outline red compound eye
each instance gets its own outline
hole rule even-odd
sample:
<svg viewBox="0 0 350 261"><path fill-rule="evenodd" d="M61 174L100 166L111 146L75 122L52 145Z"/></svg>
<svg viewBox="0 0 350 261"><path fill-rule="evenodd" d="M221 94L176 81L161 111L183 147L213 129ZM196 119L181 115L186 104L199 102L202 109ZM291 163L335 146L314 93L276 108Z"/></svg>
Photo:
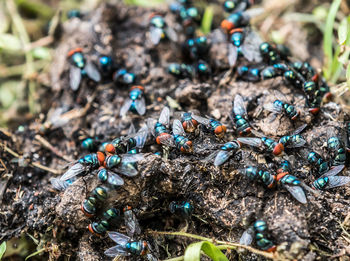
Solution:
<svg viewBox="0 0 350 261"><path fill-rule="evenodd" d="M70 50L68 53L68 57L71 57L74 53L81 52L82 52L82 48L77 48Z"/></svg>
<svg viewBox="0 0 350 261"><path fill-rule="evenodd" d="M105 151L111 154L115 154L115 147L111 144L107 144L105 148Z"/></svg>
<svg viewBox="0 0 350 261"><path fill-rule="evenodd" d="M284 147L282 143L278 143L273 150L273 154L277 156L281 154L284 150Z"/></svg>
<svg viewBox="0 0 350 261"><path fill-rule="evenodd" d="M232 30L234 28L234 24L231 22L225 19L225 21L224 19L221 23L221 28L222 28L228 32Z"/></svg>

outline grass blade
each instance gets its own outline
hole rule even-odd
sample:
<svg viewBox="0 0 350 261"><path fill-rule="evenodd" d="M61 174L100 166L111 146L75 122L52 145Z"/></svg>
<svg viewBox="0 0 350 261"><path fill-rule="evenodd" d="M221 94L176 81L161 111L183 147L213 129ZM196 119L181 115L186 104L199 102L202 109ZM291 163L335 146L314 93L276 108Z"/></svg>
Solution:
<svg viewBox="0 0 350 261"><path fill-rule="evenodd" d="M207 34L210 33L213 19L214 13L213 7L211 6L207 6L204 13L201 24L201 30L203 34Z"/></svg>
<svg viewBox="0 0 350 261"><path fill-rule="evenodd" d="M6 242L4 241L0 246L0 259L1 261L2 257L4 254L6 250Z"/></svg>
<svg viewBox="0 0 350 261"><path fill-rule="evenodd" d="M324 66L324 77L328 80L332 75L333 53L332 43L333 33L334 24L336 16L336 14L339 8L341 1L342 0L334 0L331 6L327 17L325 31L323 39L323 49L325 57Z"/></svg>
<svg viewBox="0 0 350 261"><path fill-rule="evenodd" d="M201 241L199 242L193 243L189 245L186 249L184 257L184 261L200 261L201 254L201 250L202 251L214 261L228 261L227 257L213 244L207 241Z"/></svg>

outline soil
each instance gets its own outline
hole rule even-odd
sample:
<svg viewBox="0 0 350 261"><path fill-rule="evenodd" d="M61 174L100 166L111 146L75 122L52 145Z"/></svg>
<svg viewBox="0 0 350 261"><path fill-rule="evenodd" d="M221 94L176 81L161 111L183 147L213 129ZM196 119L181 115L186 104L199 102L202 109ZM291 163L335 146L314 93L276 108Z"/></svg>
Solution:
<svg viewBox="0 0 350 261"><path fill-rule="evenodd" d="M63 173L67 165L88 152L81 149L77 134L96 135L107 141L126 134L132 122L137 130L149 118L158 118L162 108L167 105L167 95L176 100L180 107L177 111L190 111L212 116L227 125L229 130L224 140L218 140L213 136L201 131L193 137L194 153L186 156L173 149L166 159L153 154L163 149L150 139L144 151L145 159L139 162L139 175L133 178L125 178L125 185L114 193L109 200L110 204L120 209L130 204L135 210L143 232L142 236L156 249L155 256L161 259L183 255L184 250L191 240L180 237L154 237L148 231L183 231L216 239L238 242L241 235L255 219L264 219L267 223L281 260L326 260L332 256L348 261L349 249L348 238L342 228L350 226L350 188L346 186L326 191L319 195L307 193L308 204L303 205L294 200L290 194L281 187L270 190L241 176L237 170L249 165L276 163L276 158L254 152L249 147L245 147L220 168L202 160L222 144L236 137L229 116L234 95L239 94L247 100L249 119L254 129L270 137L280 137L291 133L298 126L307 122L308 126L302 134L307 140L306 148L287 151L282 157L293 162L294 174L309 185L315 178L305 159L305 151L315 150L329 160L326 149L327 138L331 135L344 136L344 118L347 119L343 107L333 102L323 105L321 112L315 117L307 111L302 93L278 79L253 83L238 81L228 73L227 49L218 44L212 46L208 59L212 69L212 77L204 82L197 80L178 80L165 72L169 63L182 61L180 44L165 41L155 47L149 42L148 29L149 16L155 11L162 13L170 26L179 27L174 16L166 10L154 10L137 7L127 7L121 4L109 5L103 4L83 19L71 19L64 24L62 37L57 45L50 76L51 84L42 95L43 103L50 106L39 117L12 134L0 131L2 144L23 156L19 162L6 150L0 150L1 159L6 168L3 172L0 185L0 241L18 237L25 232L34 236L48 251L37 259L63 260L67 256L72 260L107 260L103 252L114 244L107 236L97 238L86 229L91 220L80 211L81 203L98 183L96 176L88 175L79 178L63 192L55 191L48 180ZM99 55L109 55L114 59L119 68L125 68L137 75L137 82L145 87L147 110L145 117L131 114L121 120L119 111L128 93L128 87L108 83L97 85L84 80L76 94L69 87L69 63L66 56L69 50L80 46L90 61L97 62ZM286 117L278 117L272 121L272 115L263 110L262 104L273 101L275 88L283 93L288 101L294 102L301 113L300 119L294 124ZM195 208L194 215L188 221L172 215L167 208L172 200L186 200L191 202ZM253 253L232 251L228 254L229 260L263 260L264 258ZM70 113L65 115L72 120L57 128L58 118L49 118L59 110ZM31 166L28 162L36 162L55 170L56 174ZM35 135L40 135L53 146L54 150L47 148ZM124 233L126 228L121 223L115 230ZM178 113L172 108L173 120ZM215 36L215 32L208 36L212 41ZM342 175L348 175L346 170Z"/></svg>

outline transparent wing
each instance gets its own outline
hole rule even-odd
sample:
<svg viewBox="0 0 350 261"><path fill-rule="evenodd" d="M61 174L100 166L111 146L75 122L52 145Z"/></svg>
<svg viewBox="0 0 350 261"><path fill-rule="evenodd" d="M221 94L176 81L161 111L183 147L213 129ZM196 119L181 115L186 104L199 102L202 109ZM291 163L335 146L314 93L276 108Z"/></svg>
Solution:
<svg viewBox="0 0 350 261"><path fill-rule="evenodd" d="M137 133L135 137L134 137L136 141L136 147L139 148L143 148L145 143L147 139L149 130L147 126L146 125L140 129Z"/></svg>
<svg viewBox="0 0 350 261"><path fill-rule="evenodd" d="M123 234L116 232L108 232L108 236L115 242L119 245L122 245L123 246L130 241L130 237L127 236Z"/></svg>
<svg viewBox="0 0 350 261"><path fill-rule="evenodd" d="M236 94L234 101L234 111L235 115L246 116L247 116L247 112L246 109L242 96L238 94Z"/></svg>
<svg viewBox="0 0 350 261"><path fill-rule="evenodd" d="M112 185L115 186L120 186L124 185L124 181L120 176L113 172L109 171L108 170L108 175L107 182Z"/></svg>
<svg viewBox="0 0 350 261"><path fill-rule="evenodd" d="M239 244L243 245L247 245L248 246L252 244L254 232L252 227L249 227L248 229L244 231L240 239Z"/></svg>
<svg viewBox="0 0 350 261"><path fill-rule="evenodd" d="M215 151L210 154L205 158L202 160L205 162L209 162L215 159L217 155L219 152L219 150L217 150Z"/></svg>
<svg viewBox="0 0 350 261"><path fill-rule="evenodd" d="M62 191L66 189L71 183L66 180L62 180L59 178L51 178L50 181L53 187L57 190Z"/></svg>
<svg viewBox="0 0 350 261"><path fill-rule="evenodd" d="M307 203L307 200L304 191L301 186L296 186L285 184L283 184L283 188L284 186L288 192L289 191L295 199L299 201L300 203L305 204Z"/></svg>
<svg viewBox="0 0 350 261"><path fill-rule="evenodd" d="M345 185L349 183L350 181L350 177L346 176L330 176L329 178L329 182L326 188L328 189Z"/></svg>
<svg viewBox="0 0 350 261"><path fill-rule="evenodd" d="M230 42L228 45L228 60L230 67L234 67L237 61L238 54L237 47L233 45Z"/></svg>
<svg viewBox="0 0 350 261"><path fill-rule="evenodd" d="M170 118L170 112L168 107L164 107L159 117L159 123L160 123L168 127L169 126Z"/></svg>
<svg viewBox="0 0 350 261"><path fill-rule="evenodd" d="M214 163L215 166L219 166L223 164L232 156L233 152L234 151L228 151L220 150L215 158Z"/></svg>
<svg viewBox="0 0 350 261"><path fill-rule="evenodd" d="M141 229L138 221L135 215L132 210L127 210L129 211L124 212L125 222L125 224L127 228L127 232L130 237L134 237L132 236L137 235L141 234Z"/></svg>
<svg viewBox="0 0 350 261"><path fill-rule="evenodd" d="M122 256L126 256L130 255L130 254L124 246L118 245L113 247L112 247L106 250L104 253L106 256L113 257L121 255Z"/></svg>
<svg viewBox="0 0 350 261"><path fill-rule="evenodd" d="M76 163L65 172L59 179L64 181L72 178L82 173L85 169L83 165L79 163Z"/></svg>
<svg viewBox="0 0 350 261"><path fill-rule="evenodd" d="M73 91L77 91L79 87L81 81L82 75L81 76L81 71L78 67L72 66L70 68L70 86Z"/></svg>
<svg viewBox="0 0 350 261"><path fill-rule="evenodd" d="M146 106L144 97L140 97L142 98L136 100L135 103L135 108L139 115L144 115L146 111Z"/></svg>
<svg viewBox="0 0 350 261"><path fill-rule="evenodd" d="M241 48L241 51L244 56L248 61L253 62L260 62L263 60L262 59L259 47L262 42L262 40L259 35L255 32L254 31L250 31L245 37L244 42Z"/></svg>
<svg viewBox="0 0 350 261"><path fill-rule="evenodd" d="M155 130L154 125L155 127L156 120L151 118L148 118L147 121L147 126L148 128L151 132L154 137L155 135Z"/></svg>
<svg viewBox="0 0 350 261"><path fill-rule="evenodd" d="M133 101L131 99L127 99L124 103L120 110L120 116L123 117L124 117L129 110L131 105Z"/></svg>
<svg viewBox="0 0 350 261"><path fill-rule="evenodd" d="M160 42L163 32L163 30L159 28L153 27L151 27L150 30L150 39L154 45L156 45Z"/></svg>
<svg viewBox="0 0 350 261"><path fill-rule="evenodd" d="M128 163L122 162L118 167L116 170L116 172L117 172L124 175L128 177L133 177L137 175L138 173L138 171L136 167L135 163Z"/></svg>
<svg viewBox="0 0 350 261"><path fill-rule="evenodd" d="M101 76L100 73L97 68L93 63L89 62L85 65L84 69L86 72L88 77L93 80L93 81L98 82L101 80Z"/></svg>
<svg viewBox="0 0 350 261"><path fill-rule="evenodd" d="M295 135L300 133L309 125L306 124L304 124L302 125L295 130L292 134L293 135Z"/></svg>
<svg viewBox="0 0 350 261"><path fill-rule="evenodd" d="M199 122L200 123L205 125L209 125L210 124L210 120L206 118L200 116L194 115L192 113L192 118Z"/></svg>
<svg viewBox="0 0 350 261"><path fill-rule="evenodd" d="M167 36L171 41L176 42L177 42L178 38L177 34L174 29L168 26L167 26L165 30L165 32Z"/></svg>
<svg viewBox="0 0 350 261"><path fill-rule="evenodd" d="M135 124L131 123L128 131L128 136L131 135L132 135L136 134L136 130L134 125Z"/></svg>
<svg viewBox="0 0 350 261"><path fill-rule="evenodd" d="M252 134L253 134L258 137L264 137L264 134L253 129L251 130Z"/></svg>
<svg viewBox="0 0 350 261"><path fill-rule="evenodd" d="M244 144L245 144L256 147L260 147L262 144L261 139L259 138L254 138L246 137L248 138L242 137L242 139L241 137L237 138L238 141Z"/></svg>
<svg viewBox="0 0 350 261"><path fill-rule="evenodd" d="M186 136L186 134L184 130L181 122L177 119L176 118L173 122L173 132L175 135L179 135Z"/></svg>
<svg viewBox="0 0 350 261"><path fill-rule="evenodd" d="M268 104L264 104L263 106L265 110L275 113L279 114L282 113L282 107L276 106L275 105L271 103L266 103Z"/></svg>
<svg viewBox="0 0 350 261"><path fill-rule="evenodd" d="M161 144L171 147L176 147L175 143L174 138L173 136L169 134L170 135L163 135L158 137L158 141L159 140Z"/></svg>
<svg viewBox="0 0 350 261"><path fill-rule="evenodd" d="M337 165L339 166L335 166L327 172L325 173L321 176L319 177L321 178L323 177L327 177L334 176L338 174L344 169L344 165Z"/></svg>
<svg viewBox="0 0 350 261"><path fill-rule="evenodd" d="M144 159L144 158L143 154L139 153L137 154L125 154L121 155L122 159L122 162L127 163L133 163Z"/></svg>

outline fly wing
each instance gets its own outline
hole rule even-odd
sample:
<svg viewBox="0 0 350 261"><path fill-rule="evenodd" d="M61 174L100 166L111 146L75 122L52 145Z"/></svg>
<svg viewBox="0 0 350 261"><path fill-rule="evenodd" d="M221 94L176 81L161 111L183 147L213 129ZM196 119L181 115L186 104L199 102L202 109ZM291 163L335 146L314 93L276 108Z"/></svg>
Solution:
<svg viewBox="0 0 350 261"><path fill-rule="evenodd" d="M252 244L254 231L253 230L251 226L249 229L248 227L248 229L244 231L240 239L239 244L243 245L247 245L248 246Z"/></svg>
<svg viewBox="0 0 350 261"><path fill-rule="evenodd" d="M100 73L97 68L93 63L89 62L85 65L84 69L86 72L88 77L93 80L93 81L98 82L101 80L101 76Z"/></svg>
<svg viewBox="0 0 350 261"><path fill-rule="evenodd" d="M208 126L210 124L210 120L206 118L200 116L194 115L192 113L192 118L199 122L200 123Z"/></svg>
<svg viewBox="0 0 350 261"><path fill-rule="evenodd" d="M350 177L346 176L333 176L329 177L329 182L326 188L328 189L345 185L349 183L350 181Z"/></svg>
<svg viewBox="0 0 350 261"><path fill-rule="evenodd" d="M124 185L124 181L120 176L113 172L109 171L108 170L108 175L107 182L111 185L116 186L120 186Z"/></svg>
<svg viewBox="0 0 350 261"><path fill-rule="evenodd" d="M334 176L338 174L344 169L344 165L340 165L336 166L331 169L327 172L325 173L321 176L319 177L321 178L323 177L327 177Z"/></svg>
<svg viewBox="0 0 350 261"><path fill-rule="evenodd" d="M128 163L122 162L118 167L116 170L116 172L117 172L124 175L128 177L133 177L137 175L138 174L138 170L137 170L135 165L132 163Z"/></svg>
<svg viewBox="0 0 350 261"><path fill-rule="evenodd" d="M176 147L174 139L175 138L171 135L161 135L163 136L159 136L158 139L159 140L161 144L171 147Z"/></svg>
<svg viewBox="0 0 350 261"><path fill-rule="evenodd" d="M256 147L260 147L262 144L262 143L260 138L244 137L240 137L236 139L238 140L238 141L244 144L245 144Z"/></svg>
<svg viewBox="0 0 350 261"><path fill-rule="evenodd" d="M130 241L130 237L127 236L123 234L116 232L108 232L108 236L115 242L119 245L123 246L129 242Z"/></svg>
<svg viewBox="0 0 350 261"><path fill-rule="evenodd" d="M139 148L143 148L145 143L147 139L149 130L147 126L142 127L140 130L139 130L134 138L136 139L136 147Z"/></svg>
<svg viewBox="0 0 350 261"><path fill-rule="evenodd" d="M303 189L301 188L303 187L293 185L283 184L287 191L289 191L296 200L303 204L306 204L307 202L307 200Z"/></svg>
<svg viewBox="0 0 350 261"><path fill-rule="evenodd" d="M241 48L242 53L247 60L251 62L256 62L258 63L262 61L261 53L260 52L259 48L262 41L260 37L256 32L252 31L250 31L245 37L244 42Z"/></svg>
<svg viewBox="0 0 350 261"><path fill-rule="evenodd" d="M167 36L171 41L176 42L177 42L178 38L177 34L174 29L168 26L167 26L165 30L165 32Z"/></svg>
<svg viewBox="0 0 350 261"><path fill-rule="evenodd" d="M234 110L235 115L247 116L247 112L246 109L242 96L238 94L236 94L234 101L233 108L233 112Z"/></svg>
<svg viewBox="0 0 350 261"><path fill-rule="evenodd" d="M306 124L304 124L302 125L295 130L292 134L293 135L295 135L300 133L309 125Z"/></svg>
<svg viewBox="0 0 350 261"><path fill-rule="evenodd" d="M76 163L67 170L59 179L64 181L72 178L82 173L85 169L83 165L79 163Z"/></svg>
<svg viewBox="0 0 350 261"><path fill-rule="evenodd" d="M128 131L128 136L131 135L132 135L136 134L136 130L134 125L135 124L131 123Z"/></svg>
<svg viewBox="0 0 350 261"><path fill-rule="evenodd" d="M62 191L66 189L70 184L71 183L67 182L69 180L62 180L59 178L51 178L50 181L53 187L57 190Z"/></svg>
<svg viewBox="0 0 350 261"><path fill-rule="evenodd" d="M143 154L139 153L137 154L124 154L120 157L122 157L122 162L127 163L133 163L144 159L144 158Z"/></svg>
<svg viewBox="0 0 350 261"><path fill-rule="evenodd" d="M162 29L158 28L152 26L150 29L150 39L153 44L156 45L160 42L163 32Z"/></svg>
<svg viewBox="0 0 350 261"><path fill-rule="evenodd" d="M141 233L141 229L138 221L135 215L132 210L129 210L124 213L125 214L124 218L125 220L125 224L127 228L127 232L130 237L132 237L135 235L140 235Z"/></svg>
<svg viewBox="0 0 350 261"><path fill-rule="evenodd" d="M231 157L233 153L232 151L228 151L220 150L216 157L214 161L214 165L217 166L219 166L225 163L230 157L230 155Z"/></svg>
<svg viewBox="0 0 350 261"><path fill-rule="evenodd" d="M70 68L70 86L73 91L77 91L79 87L81 81L82 75L81 76L81 71L78 67L72 66Z"/></svg>
<svg viewBox="0 0 350 261"><path fill-rule="evenodd" d="M169 126L170 118L170 111L168 107L164 107L159 117L159 123L160 123L168 127Z"/></svg>
<svg viewBox="0 0 350 261"><path fill-rule="evenodd" d="M123 117L124 117L129 110L131 105L133 101L131 99L127 99L124 103L120 110L120 116Z"/></svg>
<svg viewBox="0 0 350 261"><path fill-rule="evenodd" d="M140 97L142 98L136 100L135 103L135 108L139 115L144 115L146 111L146 106L144 97Z"/></svg>
<svg viewBox="0 0 350 261"><path fill-rule="evenodd" d="M202 160L205 162L209 162L216 158L217 154L218 154L219 150L217 150L215 151L210 154L205 158Z"/></svg>
<svg viewBox="0 0 350 261"><path fill-rule="evenodd" d="M228 60L230 67L234 67L237 61L238 54L237 47L231 44L231 43L229 44L228 45Z"/></svg>
<svg viewBox="0 0 350 261"><path fill-rule="evenodd" d="M186 134L184 130L181 122L177 119L176 118L173 122L173 132L175 135L179 135L186 136Z"/></svg>
<svg viewBox="0 0 350 261"><path fill-rule="evenodd" d="M105 255L110 257L121 256L126 256L130 255L130 254L124 246L118 245L113 247L112 247L108 249L104 252Z"/></svg>
<svg viewBox="0 0 350 261"><path fill-rule="evenodd" d="M282 112L282 107L276 106L274 104L270 103L267 103L263 105L264 109L271 112L279 114Z"/></svg>
<svg viewBox="0 0 350 261"><path fill-rule="evenodd" d="M154 129L156 122L156 120L151 118L148 118L147 121L147 126L148 128L151 132L154 137L155 135L155 127Z"/></svg>

